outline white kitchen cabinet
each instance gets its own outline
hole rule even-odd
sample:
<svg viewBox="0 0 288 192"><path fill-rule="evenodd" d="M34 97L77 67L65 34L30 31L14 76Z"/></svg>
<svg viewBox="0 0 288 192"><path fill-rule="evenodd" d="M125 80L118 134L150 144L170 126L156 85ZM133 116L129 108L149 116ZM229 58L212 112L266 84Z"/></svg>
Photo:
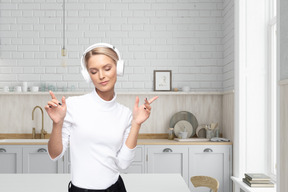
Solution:
<svg viewBox="0 0 288 192"><path fill-rule="evenodd" d="M23 147L23 173L63 173L64 171L64 163L63 158L55 162L51 160L48 154L48 147L45 145L39 145L37 146L27 146Z"/></svg>
<svg viewBox="0 0 288 192"><path fill-rule="evenodd" d="M22 148L20 147L14 146L10 146L0 145L0 173L22 173Z"/></svg>
<svg viewBox="0 0 288 192"><path fill-rule="evenodd" d="M180 173L187 184L188 184L188 147L186 146L164 145L148 145L146 146L147 164L147 173Z"/></svg>
<svg viewBox="0 0 288 192"><path fill-rule="evenodd" d="M189 177L200 175L210 176L216 178L219 182L219 191L224 192L232 192L232 183L230 179L232 172L232 145L195 145L189 147ZM208 190L201 187L195 189L191 182L189 182L189 187L191 191L196 192L203 192Z"/></svg>
<svg viewBox="0 0 288 192"><path fill-rule="evenodd" d="M125 174L130 173L145 173L144 165L145 163L144 146L140 145L138 145L135 150L135 157L132 163L128 168L124 170L120 170L120 172Z"/></svg>

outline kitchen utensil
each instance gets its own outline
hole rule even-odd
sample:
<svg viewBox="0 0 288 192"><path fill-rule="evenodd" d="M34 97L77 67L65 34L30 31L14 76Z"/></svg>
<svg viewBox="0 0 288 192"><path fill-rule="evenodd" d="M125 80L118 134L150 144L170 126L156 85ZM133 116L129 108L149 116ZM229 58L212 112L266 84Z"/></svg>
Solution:
<svg viewBox="0 0 288 192"><path fill-rule="evenodd" d="M169 124L169 127L174 127L174 133L175 131L175 124L179 121L181 120L185 120L189 122L192 126L193 127L193 131L190 137L194 136L196 132L196 130L198 126L198 122L195 116L191 113L187 111L181 111L176 113L175 113L172 117Z"/></svg>
<svg viewBox="0 0 288 192"><path fill-rule="evenodd" d="M190 138L193 133L194 132L191 123L185 120L181 120L177 122L174 127L174 132L177 137L179 137L183 138L183 136L184 136ZM182 135L182 133L180 132L186 132L187 134Z"/></svg>
<svg viewBox="0 0 288 192"><path fill-rule="evenodd" d="M216 129L218 127L218 123L211 123L211 126L210 126L212 130Z"/></svg>

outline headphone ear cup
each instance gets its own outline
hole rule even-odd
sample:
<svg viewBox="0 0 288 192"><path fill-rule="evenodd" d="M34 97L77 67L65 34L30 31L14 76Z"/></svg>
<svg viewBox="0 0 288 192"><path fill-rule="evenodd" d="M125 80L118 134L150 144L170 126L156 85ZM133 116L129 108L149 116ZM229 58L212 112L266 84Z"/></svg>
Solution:
<svg viewBox="0 0 288 192"><path fill-rule="evenodd" d="M122 60L118 60L117 65L117 75L119 76L123 76L124 72L124 61Z"/></svg>
<svg viewBox="0 0 288 192"><path fill-rule="evenodd" d="M86 69L82 69L81 71L82 75L87 83L90 83L91 81L91 79Z"/></svg>

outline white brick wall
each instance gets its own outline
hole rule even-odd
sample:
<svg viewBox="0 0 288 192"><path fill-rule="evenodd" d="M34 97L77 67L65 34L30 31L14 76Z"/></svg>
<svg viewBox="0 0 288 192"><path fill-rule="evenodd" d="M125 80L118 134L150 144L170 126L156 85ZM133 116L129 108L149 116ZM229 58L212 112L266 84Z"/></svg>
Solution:
<svg viewBox="0 0 288 192"><path fill-rule="evenodd" d="M224 0L224 6L223 13L224 23L223 28L224 32L223 41L224 50L223 57L223 90L226 91L233 90L234 88L234 1L232 0Z"/></svg>
<svg viewBox="0 0 288 192"><path fill-rule="evenodd" d="M220 91L233 88L233 7L232 0L211 0L199 1L177 0L145 0L140 1L128 0L107 0L103 1L73 0L66 1L66 29L67 67L63 68L61 64L62 30L62 0L29 0L2 0L0 4L0 38L1 42L0 51L1 56L0 65L0 87L7 85L14 86L19 85L24 81L28 81L30 85L51 85L70 90L72 85L79 91L90 89L85 83L80 73L80 56L88 45L98 42L107 42L115 45L120 51L124 60L126 61L125 76L118 78L117 89L124 91L153 91L153 70L172 70L172 87L181 87L188 84L193 91Z"/></svg>

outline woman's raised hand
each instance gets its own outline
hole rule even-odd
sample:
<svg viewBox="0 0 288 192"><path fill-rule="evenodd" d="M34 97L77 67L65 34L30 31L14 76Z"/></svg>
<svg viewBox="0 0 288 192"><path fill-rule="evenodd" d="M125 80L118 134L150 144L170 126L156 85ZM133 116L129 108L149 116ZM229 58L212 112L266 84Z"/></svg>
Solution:
<svg viewBox="0 0 288 192"><path fill-rule="evenodd" d="M51 96L52 100L48 101L47 106L46 104L45 109L47 112L52 121L57 124L58 123L63 122L66 115L67 106L66 105L65 97L63 95L62 100L62 104L59 102L52 91L49 91L49 92Z"/></svg>
<svg viewBox="0 0 288 192"><path fill-rule="evenodd" d="M136 97L135 103L133 111L133 120L136 124L140 125L148 119L150 115L152 109L150 104L158 98L158 96L156 96L154 97L148 101L147 98L143 101L145 102L143 105L139 106L139 97Z"/></svg>

